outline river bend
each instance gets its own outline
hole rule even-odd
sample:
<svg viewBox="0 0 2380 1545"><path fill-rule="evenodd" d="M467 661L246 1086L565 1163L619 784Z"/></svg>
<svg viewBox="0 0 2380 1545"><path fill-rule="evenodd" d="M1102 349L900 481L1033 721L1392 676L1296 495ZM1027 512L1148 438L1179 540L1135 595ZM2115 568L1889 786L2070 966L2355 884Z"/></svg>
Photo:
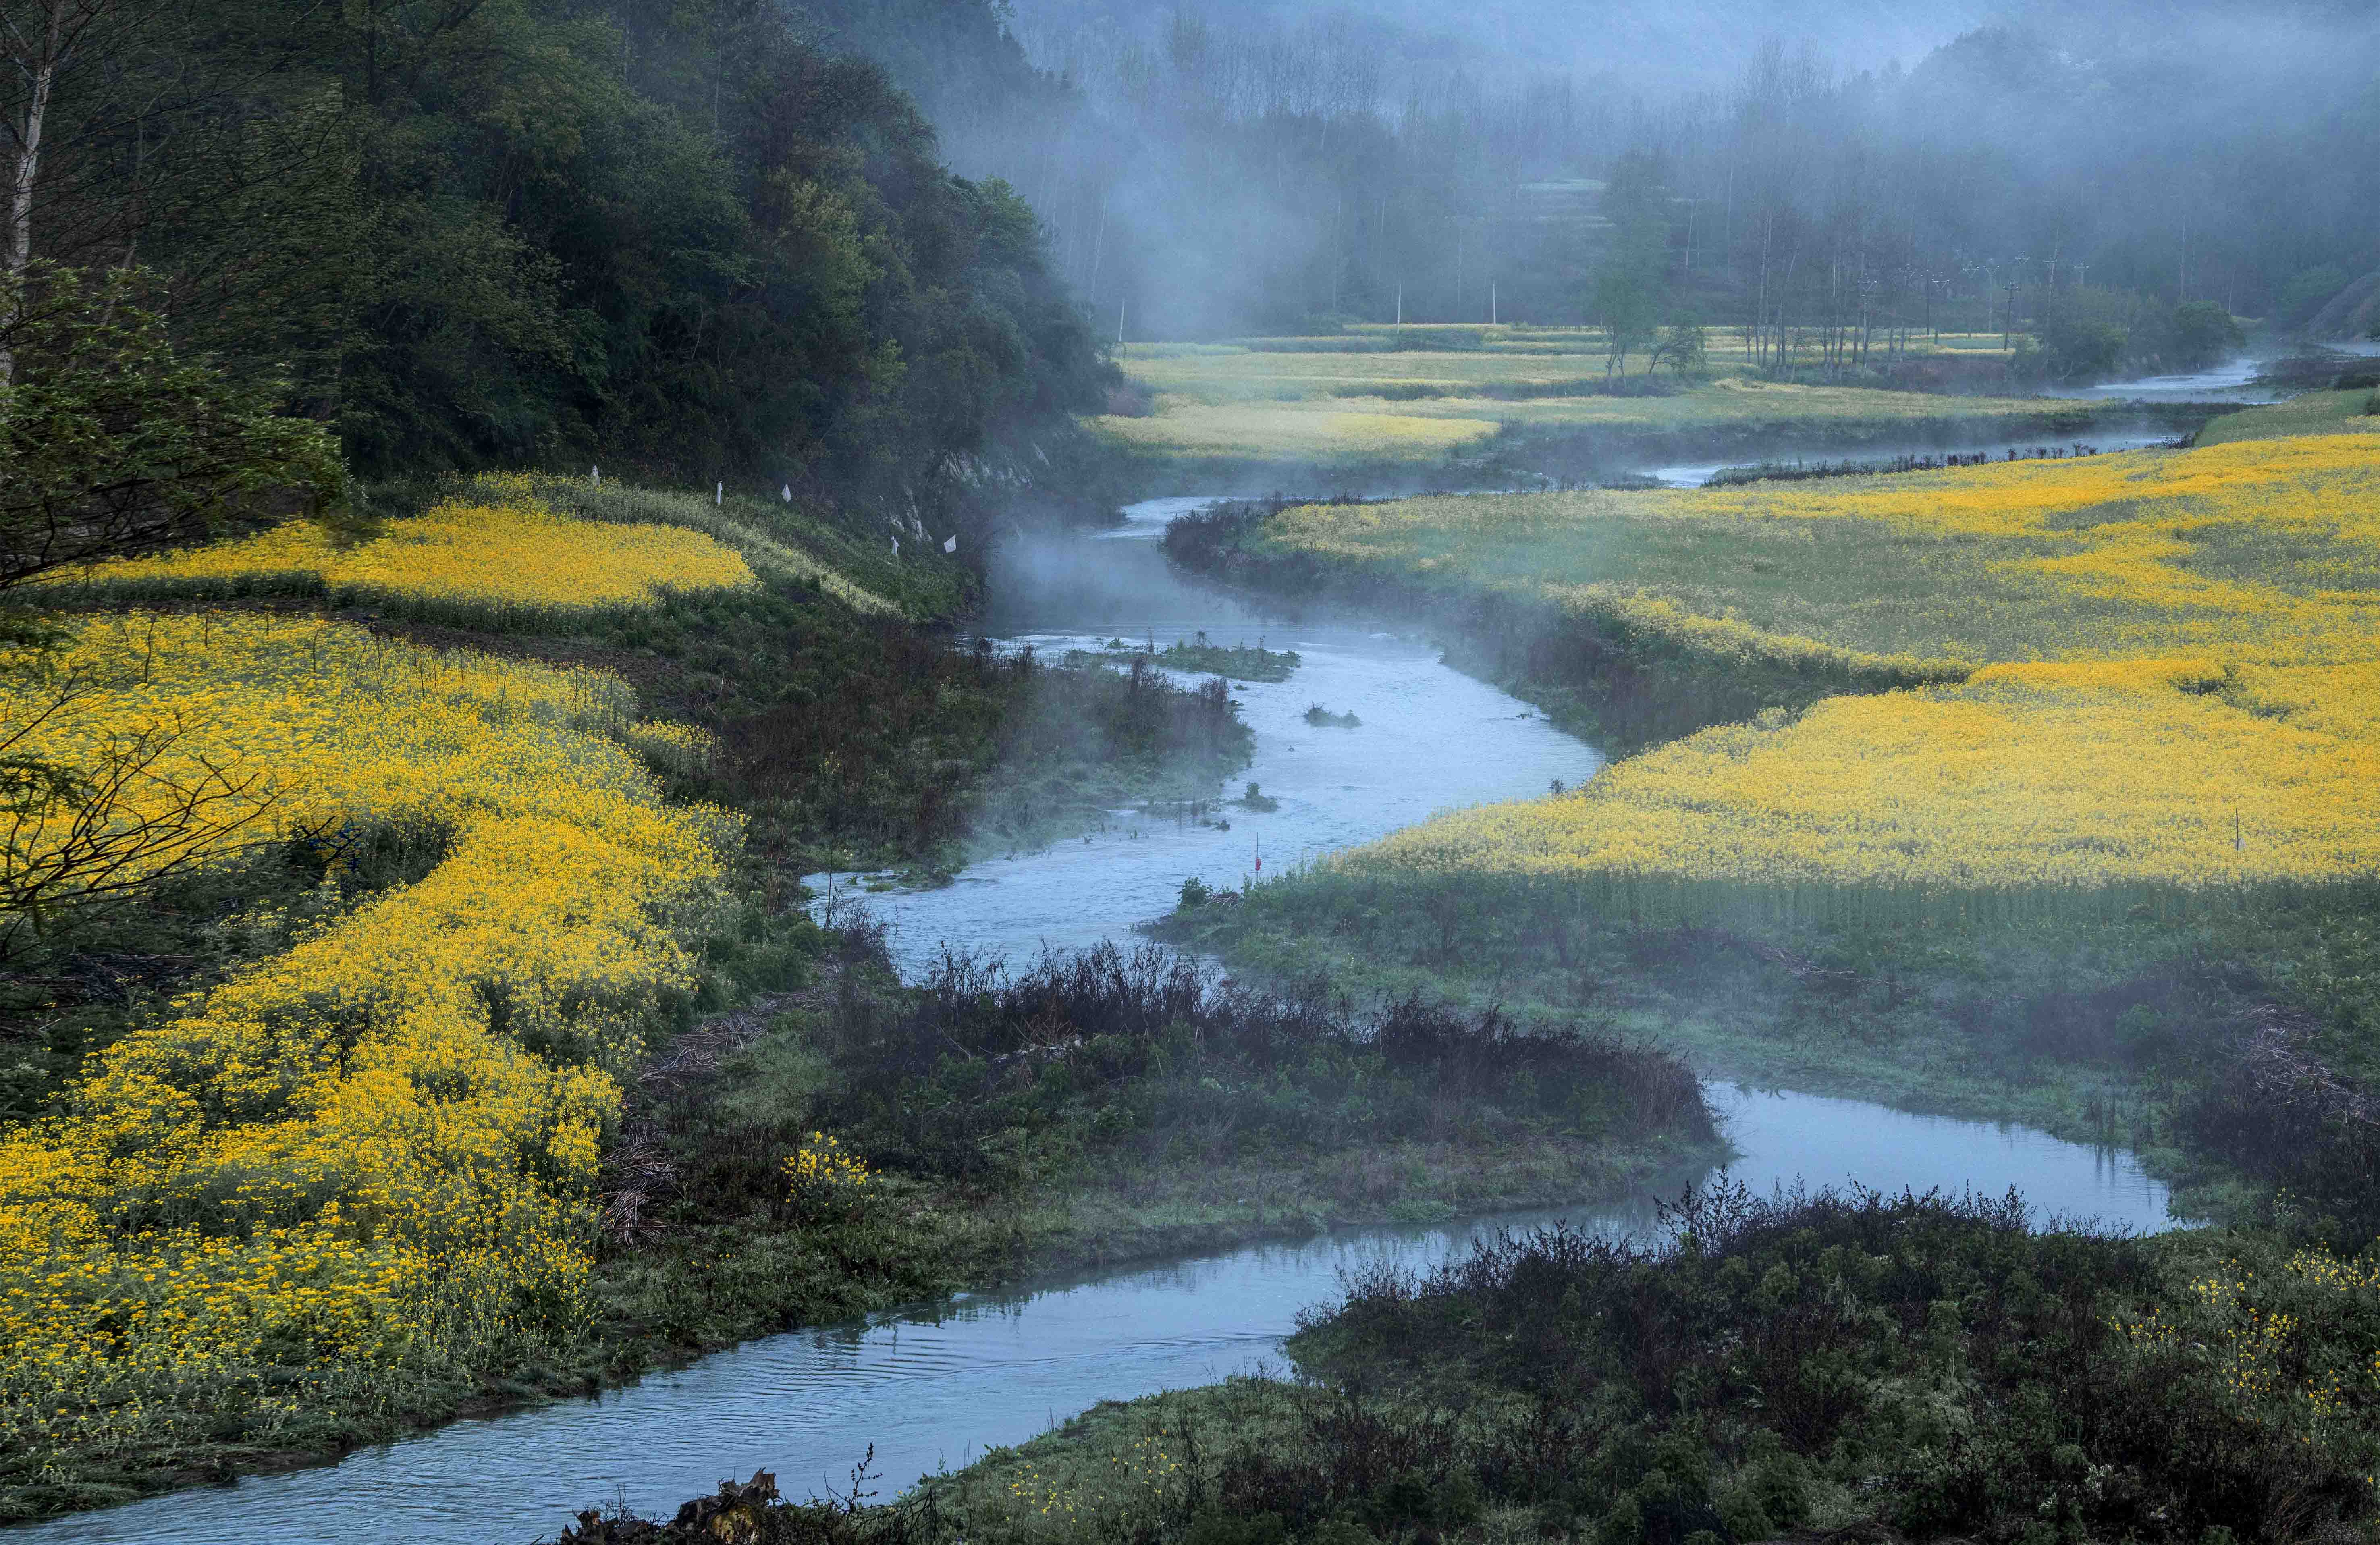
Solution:
<svg viewBox="0 0 2380 1545"><path fill-rule="evenodd" d="M1480 1230L1569 1218L1579 1225L1633 1232L1647 1226L1651 1198L1618 1208L1510 1214L1439 1227L1371 1227L1148 1268L1060 1278L900 1314L761 1339L590 1399L450 1425L424 1437L354 1453L335 1464L164 1496L5 1533L17 1545L145 1541L200 1545L382 1538L451 1545L550 1539L577 1508L621 1503L662 1515L726 1478L769 1467L791 1494L844 1487L853 1463L874 1443L881 1492L1033 1435L1102 1399L1126 1398L1269 1366L1300 1307L1333 1296L1342 1270L1380 1258L1424 1266L1463 1248ZM1163 645L1203 629L1215 642L1296 649L1305 663L1285 685L1234 687L1257 738L1251 779L1281 806L1265 815L1229 808L1229 831L1121 810L1092 838L978 863L938 891L858 894L891 923L896 957L914 975L945 944L1009 954L1090 943L1167 910L1187 874L1224 885L1394 830L1451 806L1528 796L1594 774L1602 759L1524 703L1444 665L1424 642L1391 627L1276 615L1169 571L1153 539L1196 499L1138 505L1122 529L1095 539L1025 539L1001 554L988 629L1003 641L1053 649L1120 637ZM2131 1159L2017 1127L1946 1120L1814 1095L1713 1089L1741 1158L1733 1174L1759 1190L1797 1182L2024 1192L2039 1211L2153 1230L2168 1223L2168 1193ZM1308 726L1303 711L1314 701L1362 720L1354 730ZM848 894L857 876L831 877Z"/></svg>

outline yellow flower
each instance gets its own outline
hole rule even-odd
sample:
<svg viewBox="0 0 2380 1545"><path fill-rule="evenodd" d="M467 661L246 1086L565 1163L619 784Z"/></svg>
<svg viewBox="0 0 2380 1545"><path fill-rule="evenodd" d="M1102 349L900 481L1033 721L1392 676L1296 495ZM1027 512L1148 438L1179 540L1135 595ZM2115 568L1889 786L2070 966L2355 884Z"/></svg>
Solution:
<svg viewBox="0 0 2380 1545"><path fill-rule="evenodd" d="M62 575L48 582L60 587L81 587L112 599L220 598L256 593L319 594L340 605L368 605L480 625L516 625L547 615L647 607L667 594L752 586L758 581L743 557L705 533L674 526L590 521L558 514L532 493L529 479L483 478L471 493L448 499L417 517L390 522L377 538L349 546L319 524L294 522L249 538L156 557L110 560L81 575Z"/></svg>
<svg viewBox="0 0 2380 1545"><path fill-rule="evenodd" d="M420 880L369 897L99 1054L56 1113L0 1136L0 1445L91 1442L181 1409L288 1412L316 1398L380 1409L421 1371L488 1366L500 1351L568 1341L585 1309L598 1146L619 1112L619 1080L694 984L688 947L741 834L722 811L669 806L625 736L635 701L622 683L593 673L422 650L317 619L132 615L82 624L65 663L103 686L38 725L22 750L67 758L95 741L178 723L161 776L204 762L258 772L279 833L306 844L357 850L395 833L437 858ZM40 695L18 671L0 712L22 724ZM90 1430L42 1437L31 1417L72 1410ZM303 1397L274 1392L293 1368L307 1378Z"/></svg>
<svg viewBox="0 0 2380 1545"><path fill-rule="evenodd" d="M1500 496L1290 509L1266 525L1264 543L1421 582L1509 597L1698 661L1720 675L1768 668L1903 689L1826 699L1804 712L1708 731L1615 765L1573 797L1453 812L1335 860L1354 872L1512 875L1573 883L1620 907L1700 916L1745 909L1850 919L1904 909L2057 908L2080 896L2128 906L2151 894L2219 898L2252 885L2334 882L2380 871L2380 465L2370 436L2341 435L1723 490Z"/></svg>

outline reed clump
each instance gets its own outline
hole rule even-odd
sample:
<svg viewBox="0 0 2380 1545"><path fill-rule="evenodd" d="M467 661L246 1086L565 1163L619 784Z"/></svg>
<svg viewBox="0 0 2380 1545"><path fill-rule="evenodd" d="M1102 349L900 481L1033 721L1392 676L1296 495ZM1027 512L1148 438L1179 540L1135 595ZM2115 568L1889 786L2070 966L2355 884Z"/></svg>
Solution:
<svg viewBox="0 0 2380 1545"><path fill-rule="evenodd" d="M1535 1134L1614 1147L1674 1145L1681 1154L1713 1138L1710 1118L1694 1076L1676 1059L1583 1027L1524 1026L1496 1012L1467 1012L1413 997L1364 1015L1322 997L1263 993L1207 979L1189 960L1150 944L1128 952L1105 944L1075 955L1047 954L1015 972L996 961L950 954L914 995L846 1004L822 1029L819 1042L833 1072L806 1106L817 1125L841 1133L880 1164L1005 1187L1043 1178L1061 1158L1097 1153L1158 1178L1258 1156L1315 1159L1412 1135L1507 1144ZM937 1089L930 1104L905 1091Z"/></svg>

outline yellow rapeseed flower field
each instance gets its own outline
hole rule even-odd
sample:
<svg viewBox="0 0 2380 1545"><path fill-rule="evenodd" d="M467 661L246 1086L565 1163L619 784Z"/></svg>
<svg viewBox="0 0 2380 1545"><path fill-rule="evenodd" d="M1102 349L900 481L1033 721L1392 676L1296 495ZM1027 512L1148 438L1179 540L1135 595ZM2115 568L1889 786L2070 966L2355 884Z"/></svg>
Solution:
<svg viewBox="0 0 2380 1545"><path fill-rule="evenodd" d="M417 517L388 522L378 536L350 543L318 523L295 521L255 536L156 557L115 560L52 580L54 587L110 600L222 599L261 593L322 595L341 605L374 605L405 614L500 626L557 614L646 606L669 593L746 587L758 582L743 556L707 534L675 526L584 520L556 512L535 493L533 479L516 475L486 477Z"/></svg>
<svg viewBox="0 0 2380 1545"><path fill-rule="evenodd" d="M1578 797L1466 809L1396 833L1359 852L1351 862L1440 871L1477 868L1544 875L1589 869L1618 874L1790 885L1837 884L1965 889L2139 883L2204 884L2343 878L2380 868L2380 831L2369 797L2380 785L2380 747L2256 717L2207 696L2128 687L2045 687L1998 679L1986 684L1825 700L1791 724L1726 725L1610 767Z"/></svg>
<svg viewBox="0 0 2380 1545"><path fill-rule="evenodd" d="M1476 412L1457 416L1393 411L1386 405L1331 406L1328 402L1209 405L1169 395L1159 398L1157 413L1140 418L1105 417L1093 421L1100 433L1129 447L1176 454L1323 460L1370 458L1428 460L1456 447L1492 436L1500 425Z"/></svg>
<svg viewBox="0 0 2380 1545"><path fill-rule="evenodd" d="M2340 435L1745 489L1430 500L1285 512L1264 541L1458 590L1501 592L1650 634L1718 662L1894 663L1940 683L1872 696L1826 699L1797 717L1712 729L1613 766L1575 796L1452 813L1339 859L1354 870L1559 877L1710 898L1753 887L1975 894L2156 887L2205 891L2271 882L2322 882L2380 873L2380 459L2369 436Z"/></svg>
<svg viewBox="0 0 2380 1545"><path fill-rule="evenodd" d="M589 1186L624 1072L694 980L687 945L741 836L725 813L668 805L630 746L635 700L624 684L596 673L419 649L322 619L129 614L80 623L61 664L99 685L39 726L33 755L178 724L171 756L263 772L279 794L271 818L332 841L377 825L436 833L443 855L423 880L374 896L100 1053L52 1113L0 1137L0 1443L23 1453L127 1442L230 1413L255 1437L299 1404L359 1411L388 1401L404 1377L468 1368L572 1333L590 1269ZM41 688L25 669L11 674L0 715L30 713ZM699 736L647 730L658 744L699 755Z"/></svg>
<svg viewBox="0 0 2380 1545"><path fill-rule="evenodd" d="M1909 474L1715 489L1426 498L1366 506L1299 506L1269 522L1267 540L1280 547L1434 582L1516 592L1590 614L1644 602L1633 622L1675 630L1690 648L1718 621L1789 653L1813 643L1859 658L1933 659L1970 667L1990 662L2134 658L2216 651L2243 659L2344 662L2370 657L2380 636L2380 454L2361 435L2242 443L2187 453L2144 452Z"/></svg>
<svg viewBox="0 0 2380 1545"><path fill-rule="evenodd" d="M1365 329L1339 337L1260 339L1243 344L1135 344L1121 351L1121 366L1153 396L1152 414L1091 420L1096 433L1124 448L1196 458L1270 460L1324 467L1345 463L1427 463L1489 439L1501 430L1655 432L1702 431L1716 426L1868 426L1947 420L2037 422L2046 411L2039 398L1964 396L1761 380L1731 339L1713 334L1706 362L1718 379L1678 383L1666 395L1614 395L1605 390L1609 359L1603 335L1587 330L1415 326L1400 330ZM2091 404L2070 403L2067 412L2097 412Z"/></svg>

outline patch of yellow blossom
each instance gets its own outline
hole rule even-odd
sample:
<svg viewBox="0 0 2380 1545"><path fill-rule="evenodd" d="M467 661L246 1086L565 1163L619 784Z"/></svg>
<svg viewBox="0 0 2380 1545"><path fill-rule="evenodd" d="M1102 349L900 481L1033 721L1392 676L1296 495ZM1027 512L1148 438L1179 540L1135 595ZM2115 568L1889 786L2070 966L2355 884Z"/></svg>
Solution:
<svg viewBox="0 0 2380 1545"><path fill-rule="evenodd" d="M1716 728L1613 765L1572 797L1465 809L1398 833L1340 860L1352 869L1723 881L1752 885L1834 885L1957 890L2142 884L2194 887L2280 880L2336 879L2380 868L2380 831L2370 800L2380 781L2380 748L2256 717L2206 695L2000 681L1823 700L1798 718Z"/></svg>
<svg viewBox="0 0 2380 1545"><path fill-rule="evenodd" d="M2298 1251L2261 1275L2237 1259L2188 1282L2168 1305L2151 1308L2138 1320L2117 1319L2115 1328L2139 1351L2153 1356L2180 1357L2195 1363L2212 1398L2258 1423L2299 1432L2311 1442L2334 1418L2365 1415L2380 1405L2380 1356L2369 1346L2374 1315L2380 1308L2380 1265L2368 1259L2342 1259L2324 1247Z"/></svg>
<svg viewBox="0 0 2380 1545"><path fill-rule="evenodd" d="M1142 1539L1158 1533L1167 1519L1179 1516L1202 1479L1185 1460L1197 1447L1186 1430L1161 1427L1135 1438L1128 1448L1109 1455L1105 1473L1052 1476L1026 1458L1007 1468L987 1511L1009 1532L1022 1538L1074 1540L1088 1538Z"/></svg>
<svg viewBox="0 0 2380 1545"><path fill-rule="evenodd" d="M710 536L677 526L586 520L558 513L534 493L530 478L515 475L484 478L417 517L387 522L375 538L350 543L320 523L298 520L250 537L162 556L112 560L53 582L111 600L219 599L262 593L322 595L336 605L369 605L418 615L501 627L564 614L649 606L668 594L750 586L758 582L743 557Z"/></svg>
<svg viewBox="0 0 2380 1545"><path fill-rule="evenodd" d="M443 833L444 856L423 880L371 898L97 1055L55 1111L0 1137L0 1445L30 1451L122 1441L230 1411L257 1434L301 1405L346 1410L390 1399L403 1377L487 1366L500 1353L566 1337L581 1316L591 1240L587 1196L624 1071L694 982L686 938L711 900L739 831L721 811L670 807L618 733L635 706L625 686L601 674L417 649L320 619L129 615L82 624L65 662L102 686L41 726L32 755L174 720L183 728L171 754L268 772L283 794L272 818L316 833L392 825Z"/></svg>
<svg viewBox="0 0 2380 1545"><path fill-rule="evenodd" d="M509 505L540 498L591 519L603 519L625 525L681 528L712 536L742 556L759 576L783 583L814 585L859 612L898 615L899 604L856 582L814 554L751 518L747 500L723 508L705 495L613 482L596 486L548 473L479 473L472 486L497 494Z"/></svg>
<svg viewBox="0 0 2380 1545"><path fill-rule="evenodd" d="M2143 886L2199 890L2274 882L2326 882L2380 873L2380 461L2363 437L2313 438L1728 491L1481 498L1290 510L1267 528L1267 542L1544 601L1645 631L1721 665L1751 659L1935 682L1910 689L1823 700L1798 717L1714 729L1612 766L1573 797L1457 811L1338 859L1355 870L1559 877L1623 886L1820 887L1968 893ZM1975 619L1932 660L1876 650L1892 620L1852 595L1803 632L1748 616L1760 593L1722 613L1635 587L1628 564L1643 543L1598 524L1788 521L1872 529L1877 551L1912 554L1891 579L1948 616ZM1829 546L1809 543L1809 573L1773 580L1781 609L1827 589Z"/></svg>
<svg viewBox="0 0 2380 1545"><path fill-rule="evenodd" d="M783 1167L788 1184L787 1209L797 1221L810 1223L856 1221L866 1209L875 1177L863 1160L844 1149L838 1138L814 1130L797 1150L786 1159Z"/></svg>
<svg viewBox="0 0 2380 1545"><path fill-rule="evenodd" d="M1265 458L1342 460L1367 459L1431 460L1452 449L1494 435L1500 425L1493 420L1476 416L1443 417L1400 411L1353 411L1329 402L1208 405L1168 395L1159 397L1156 413L1143 417L1102 417L1091 420L1096 432L1124 445L1175 455Z"/></svg>

